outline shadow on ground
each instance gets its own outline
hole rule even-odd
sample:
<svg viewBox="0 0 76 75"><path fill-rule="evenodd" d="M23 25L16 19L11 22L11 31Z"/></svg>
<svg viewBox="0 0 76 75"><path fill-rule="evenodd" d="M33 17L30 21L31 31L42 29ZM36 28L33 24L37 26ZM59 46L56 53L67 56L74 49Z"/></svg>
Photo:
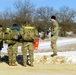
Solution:
<svg viewBox="0 0 76 75"><path fill-rule="evenodd" d="M17 57L16 55L16 59L17 63L23 66L23 56L22 55L18 55ZM6 55L1 58L1 62L4 62L8 64L9 63L9 59L7 55ZM31 65L29 63L29 55L27 55L27 65Z"/></svg>

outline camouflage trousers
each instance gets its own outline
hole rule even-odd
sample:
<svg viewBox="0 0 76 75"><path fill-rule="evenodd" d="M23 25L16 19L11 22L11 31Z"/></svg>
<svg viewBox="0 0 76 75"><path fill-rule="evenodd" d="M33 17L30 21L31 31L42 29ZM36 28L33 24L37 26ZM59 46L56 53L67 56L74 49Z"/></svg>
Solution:
<svg viewBox="0 0 76 75"><path fill-rule="evenodd" d="M9 45L8 46L8 52L9 62L14 63L12 62L16 62L16 58L18 51L17 47L18 49L18 43L14 43L16 44L11 45L13 44Z"/></svg>
<svg viewBox="0 0 76 75"><path fill-rule="evenodd" d="M34 56L33 52L34 54L34 47L33 42L24 42L22 45L22 49L23 59L23 63L26 63L27 61L27 53L29 53L29 59L30 57L29 61L30 59L30 64L33 64L34 58L33 54Z"/></svg>
<svg viewBox="0 0 76 75"><path fill-rule="evenodd" d="M51 47L53 50L53 54L57 54L57 46L56 45L58 36L54 36L52 37L51 38Z"/></svg>

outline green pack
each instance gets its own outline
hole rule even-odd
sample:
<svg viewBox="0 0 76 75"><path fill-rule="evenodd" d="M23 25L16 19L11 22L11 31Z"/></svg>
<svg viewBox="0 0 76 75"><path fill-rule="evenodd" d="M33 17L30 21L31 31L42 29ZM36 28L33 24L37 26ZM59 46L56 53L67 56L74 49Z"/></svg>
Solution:
<svg viewBox="0 0 76 75"><path fill-rule="evenodd" d="M11 36L12 34L12 39L13 39L17 40L18 38L18 34L20 33L16 30L12 30Z"/></svg>
<svg viewBox="0 0 76 75"><path fill-rule="evenodd" d="M35 37L34 30L34 28L32 27L26 27L23 29L23 33L22 37L24 41L33 41Z"/></svg>
<svg viewBox="0 0 76 75"><path fill-rule="evenodd" d="M5 40L17 40L18 39L18 35L16 34L17 32L12 30L8 32L5 32L4 37Z"/></svg>

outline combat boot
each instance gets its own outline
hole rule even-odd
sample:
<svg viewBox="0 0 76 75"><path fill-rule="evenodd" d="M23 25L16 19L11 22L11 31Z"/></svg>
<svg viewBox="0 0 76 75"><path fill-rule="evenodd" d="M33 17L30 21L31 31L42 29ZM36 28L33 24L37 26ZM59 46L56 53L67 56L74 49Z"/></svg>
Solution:
<svg viewBox="0 0 76 75"><path fill-rule="evenodd" d="M12 62L12 66L17 66L16 62Z"/></svg>
<svg viewBox="0 0 76 75"><path fill-rule="evenodd" d="M1 55L0 57L0 64L1 62Z"/></svg>
<svg viewBox="0 0 76 75"><path fill-rule="evenodd" d="M32 61L31 63L30 61L30 66L33 67L34 66Z"/></svg>
<svg viewBox="0 0 76 75"><path fill-rule="evenodd" d="M13 63L9 62L9 66L12 66L12 64Z"/></svg>
<svg viewBox="0 0 76 75"><path fill-rule="evenodd" d="M57 56L57 54L52 54L51 57Z"/></svg>
<svg viewBox="0 0 76 75"><path fill-rule="evenodd" d="M32 67L35 65L31 64L29 65Z"/></svg>
<svg viewBox="0 0 76 75"><path fill-rule="evenodd" d="M26 63L23 63L23 66L26 67Z"/></svg>

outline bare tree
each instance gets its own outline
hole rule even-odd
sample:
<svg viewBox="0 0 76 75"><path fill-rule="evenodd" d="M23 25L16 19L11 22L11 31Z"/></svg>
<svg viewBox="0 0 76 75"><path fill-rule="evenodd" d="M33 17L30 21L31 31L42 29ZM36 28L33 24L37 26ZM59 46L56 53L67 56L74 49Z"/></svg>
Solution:
<svg viewBox="0 0 76 75"><path fill-rule="evenodd" d="M37 25L39 29L40 28L41 30L45 30L44 31L48 29L50 25L50 19L51 15L54 15L56 13L54 9L51 7L52 8L48 7L41 7L37 9L35 16L34 21L39 21L37 22L41 25Z"/></svg>
<svg viewBox="0 0 76 75"><path fill-rule="evenodd" d="M76 14L76 10L74 9L72 9L66 6L62 7L61 7L58 13L58 18L60 22L64 22L71 21L75 18Z"/></svg>
<svg viewBox="0 0 76 75"><path fill-rule="evenodd" d="M72 9L68 7L65 7L65 6L61 8L60 9L57 15L59 23L60 23L60 27L62 28L61 31L62 36L66 36L66 31L72 31L73 29L74 17L75 19L76 14L76 10Z"/></svg>
<svg viewBox="0 0 76 75"><path fill-rule="evenodd" d="M32 15L34 11L34 5L29 1L31 0L25 0L24 2L20 1L15 2L14 6L15 6L17 12L16 13L15 18L14 22L15 21L20 24L21 24L26 20L32 21Z"/></svg>
<svg viewBox="0 0 76 75"><path fill-rule="evenodd" d="M9 9L6 10L1 13L0 22L5 28L11 26L12 24L12 18L13 20L12 15L12 13L10 9L8 10Z"/></svg>

